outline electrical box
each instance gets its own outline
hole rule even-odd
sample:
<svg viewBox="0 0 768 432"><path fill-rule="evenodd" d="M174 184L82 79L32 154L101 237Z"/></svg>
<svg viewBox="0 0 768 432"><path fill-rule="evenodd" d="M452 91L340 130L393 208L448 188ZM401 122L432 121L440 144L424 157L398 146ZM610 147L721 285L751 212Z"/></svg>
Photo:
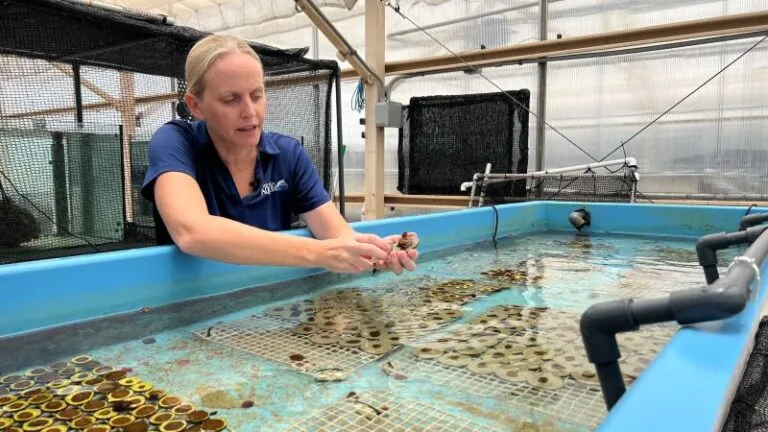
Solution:
<svg viewBox="0 0 768 432"><path fill-rule="evenodd" d="M388 102L377 103L375 107L375 122L376 126L398 128L402 127L402 104L390 101Z"/></svg>

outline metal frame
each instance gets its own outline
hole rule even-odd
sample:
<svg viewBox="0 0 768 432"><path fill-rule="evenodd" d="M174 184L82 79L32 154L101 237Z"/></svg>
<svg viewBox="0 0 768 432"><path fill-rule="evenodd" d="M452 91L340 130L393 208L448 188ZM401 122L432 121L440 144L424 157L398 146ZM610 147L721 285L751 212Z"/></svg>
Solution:
<svg viewBox="0 0 768 432"><path fill-rule="evenodd" d="M546 61L542 61L537 64L538 77L537 75L538 83L536 126L536 142L535 165L535 170L539 171L543 170L546 138L545 128L546 122L547 89L547 75L548 65ZM548 0L540 0L540 40L543 41L547 40L548 32Z"/></svg>
<svg viewBox="0 0 768 432"><path fill-rule="evenodd" d="M294 0L296 4L297 9L301 10L326 37L334 46L338 51L339 60L347 61L352 65L356 73L368 84L375 82L379 90L379 101L385 100L385 88L383 80L363 58L362 59L358 53L354 48L344 37L321 10L313 0Z"/></svg>
<svg viewBox="0 0 768 432"><path fill-rule="evenodd" d="M485 196L487 184L495 184L515 181L523 179L531 179L549 177L569 173L579 173L596 168L612 166L621 166L626 165L633 169L637 169L637 162L635 158L628 157L625 158L593 163L545 170L522 174L491 173L491 164L488 162L484 173L475 173L471 181L463 182L460 186L460 191L465 191L471 187L471 191L467 207L472 207L475 197L478 183L482 184L478 202L478 206L482 206ZM634 174L635 182L633 183L630 198L631 203L635 203L636 185L639 180L639 175L635 170ZM610 174L598 174L598 176L610 176Z"/></svg>
<svg viewBox="0 0 768 432"><path fill-rule="evenodd" d="M337 50L339 60L348 61L366 84L365 92L366 106L365 116L368 120L365 125L366 163L367 168L365 179L365 200L362 214L364 219L376 219L384 216L384 128L375 121L376 106L388 100L383 78L384 66L384 4L377 0L366 0L365 26L366 40L366 59L362 58L354 48L323 13L318 5L312 0L294 0L297 10L303 12L326 37ZM366 215L365 205L369 209ZM349 3L346 8L351 9Z"/></svg>
<svg viewBox="0 0 768 432"><path fill-rule="evenodd" d="M459 53L460 58L475 67L501 66L511 64L537 63L547 61L608 56L613 56L630 52L660 50L676 47L705 44L725 40L741 39L765 34L768 30L768 11L751 13L736 14L713 18L680 22L669 24L650 26L626 30L520 44L491 49L477 50ZM464 62L452 56L435 56L416 59L389 62L385 66L385 75L394 75L420 73L443 73L463 70L467 68ZM356 70L342 70L342 78L346 80L358 79L359 75Z"/></svg>
<svg viewBox="0 0 768 432"><path fill-rule="evenodd" d="M339 201L339 210L342 216L345 216L345 194L344 171L344 162L345 148L343 144L342 110L341 99L341 76L340 69L336 69L334 73L335 93L335 99L337 115L336 124L337 122L337 168L338 190L334 192L334 196L338 191ZM331 196L331 200L335 197Z"/></svg>

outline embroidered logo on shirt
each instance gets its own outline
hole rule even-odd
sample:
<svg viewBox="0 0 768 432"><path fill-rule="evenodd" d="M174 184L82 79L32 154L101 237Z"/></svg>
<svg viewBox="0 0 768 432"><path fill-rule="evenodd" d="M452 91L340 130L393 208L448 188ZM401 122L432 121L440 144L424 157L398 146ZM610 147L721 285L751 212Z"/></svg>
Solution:
<svg viewBox="0 0 768 432"><path fill-rule="evenodd" d="M261 195L269 195L273 192L283 190L287 190L288 186L287 182L283 179L276 182L268 182L262 185L261 190Z"/></svg>

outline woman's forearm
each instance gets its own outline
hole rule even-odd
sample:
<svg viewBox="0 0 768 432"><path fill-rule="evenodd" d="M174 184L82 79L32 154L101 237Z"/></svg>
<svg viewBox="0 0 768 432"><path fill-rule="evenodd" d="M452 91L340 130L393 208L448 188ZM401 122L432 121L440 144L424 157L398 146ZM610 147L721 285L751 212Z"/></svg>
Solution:
<svg viewBox="0 0 768 432"><path fill-rule="evenodd" d="M311 211L301 215L302 219L306 222L310 230L317 239L325 239L338 238L343 236L352 237L357 233L354 230L341 215L338 210L331 201Z"/></svg>
<svg viewBox="0 0 768 432"><path fill-rule="evenodd" d="M312 267L316 267L320 244L318 240L273 232L256 228L218 216L203 217L191 227L187 227L175 242L186 253L200 257L237 264Z"/></svg>

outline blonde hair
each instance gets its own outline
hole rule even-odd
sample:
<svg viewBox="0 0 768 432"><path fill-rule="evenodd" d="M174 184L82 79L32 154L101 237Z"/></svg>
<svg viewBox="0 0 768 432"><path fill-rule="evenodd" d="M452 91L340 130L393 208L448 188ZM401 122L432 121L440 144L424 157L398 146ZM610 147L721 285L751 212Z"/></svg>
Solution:
<svg viewBox="0 0 768 432"><path fill-rule="evenodd" d="M203 81L204 76L217 60L224 55L234 53L239 53L248 54L258 61L263 70L263 65L257 53L249 46L247 42L234 36L213 34L205 37L197 42L191 49L187 57L185 67L185 76L187 84L187 92L200 98L204 90Z"/></svg>

